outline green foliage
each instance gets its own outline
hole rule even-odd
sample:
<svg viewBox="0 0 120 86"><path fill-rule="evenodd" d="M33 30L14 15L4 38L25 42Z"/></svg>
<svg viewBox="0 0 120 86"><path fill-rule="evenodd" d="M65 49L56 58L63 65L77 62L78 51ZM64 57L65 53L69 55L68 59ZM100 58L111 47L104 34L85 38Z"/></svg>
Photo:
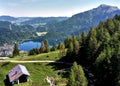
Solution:
<svg viewBox="0 0 120 86"><path fill-rule="evenodd" d="M40 53L38 48L34 48L29 51L29 55L36 55Z"/></svg>
<svg viewBox="0 0 120 86"><path fill-rule="evenodd" d="M66 49L67 48L69 47L69 43L72 41L71 37L67 37L64 41Z"/></svg>
<svg viewBox="0 0 120 86"><path fill-rule="evenodd" d="M108 28L108 30L110 34L110 35L114 34L114 30L115 26L113 20L112 19L108 19L106 23L106 28Z"/></svg>
<svg viewBox="0 0 120 86"><path fill-rule="evenodd" d="M52 49L51 47L51 51L56 51L57 50L57 46L56 43L54 43Z"/></svg>
<svg viewBox="0 0 120 86"><path fill-rule="evenodd" d="M75 53L75 55L78 55L80 46L78 41L76 40L78 39L73 39L73 53Z"/></svg>
<svg viewBox="0 0 120 86"><path fill-rule="evenodd" d="M91 28L87 36L84 31L79 38L75 36L71 37L72 38L72 42L70 42L67 44L71 46L68 46L67 56L62 59L63 61L72 62L76 61L77 62L86 68L88 71L87 70L88 76L87 76L89 83L87 84L93 84L96 86L120 86L120 65L119 67L120 63L120 16L116 16L112 19L109 19L105 22L100 22L100 24L95 28ZM69 86L70 86L71 83L73 86L77 83L73 77L75 77L74 71L72 69L70 75L71 82L70 80ZM94 76L90 76L89 74L89 71L91 71L93 75ZM93 81L91 77L93 77L95 78ZM79 51L76 53L74 52ZM73 48L73 52L72 50ZM79 86L78 84L77 86ZM92 81L94 82L91 82Z"/></svg>
<svg viewBox="0 0 120 86"><path fill-rule="evenodd" d="M69 80L67 86L87 86L88 83L84 73L83 69L79 64L78 66L76 62L74 62L70 72Z"/></svg>
<svg viewBox="0 0 120 86"><path fill-rule="evenodd" d="M61 78L63 77L57 75L57 70L54 70L53 67L55 66L53 66L48 63L13 63L5 62L1 62L0 65L0 86L5 86L4 83L5 78L6 80L6 76L12 68L19 64L24 65L26 67L30 74L29 81L25 83L16 84L13 86L42 86L40 85L45 86L49 86L49 84L45 82L45 78L48 76L49 77L54 77L56 81L59 81L63 83L59 83L60 82L56 83L60 85L58 86L61 86L61 84L66 84L66 82L64 82L66 81L62 82L62 80L67 80L65 78Z"/></svg>
<svg viewBox="0 0 120 86"><path fill-rule="evenodd" d="M49 43L47 38L45 41L46 53L50 52Z"/></svg>
<svg viewBox="0 0 120 86"><path fill-rule="evenodd" d="M59 46L60 54L59 52L60 57L63 57L65 54L65 46L63 42L61 42L60 41Z"/></svg>
<svg viewBox="0 0 120 86"><path fill-rule="evenodd" d="M13 57L19 55L19 53L18 44L16 42L14 45L13 56Z"/></svg>
<svg viewBox="0 0 120 86"><path fill-rule="evenodd" d="M48 40L46 39L44 43L42 40L40 49L36 48L34 48L29 51L29 55L36 55L40 53L49 53L50 51Z"/></svg>
<svg viewBox="0 0 120 86"><path fill-rule="evenodd" d="M73 43L71 42L70 41L67 52L69 53L69 54L73 52Z"/></svg>
<svg viewBox="0 0 120 86"><path fill-rule="evenodd" d="M0 21L0 42L1 40L0 45L4 45L5 43L9 44L13 44L15 42L22 42L29 39L36 37L35 36L34 28L32 26L28 25L21 26L19 25L15 25L9 22L5 21Z"/></svg>

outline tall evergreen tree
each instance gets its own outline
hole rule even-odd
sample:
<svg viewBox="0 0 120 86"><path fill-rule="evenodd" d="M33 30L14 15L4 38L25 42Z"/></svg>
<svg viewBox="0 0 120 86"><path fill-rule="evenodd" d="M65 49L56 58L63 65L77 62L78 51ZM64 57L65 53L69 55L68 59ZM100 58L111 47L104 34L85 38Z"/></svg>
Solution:
<svg viewBox="0 0 120 86"><path fill-rule="evenodd" d="M65 55L65 46L63 42L60 42L59 46L60 54L59 52L61 58L62 57Z"/></svg>
<svg viewBox="0 0 120 86"><path fill-rule="evenodd" d="M49 43L47 38L45 41L46 53L50 52Z"/></svg>
<svg viewBox="0 0 120 86"><path fill-rule="evenodd" d="M51 51L56 51L57 50L57 46L56 43L53 43L53 48L52 46Z"/></svg>
<svg viewBox="0 0 120 86"><path fill-rule="evenodd" d="M16 42L14 45L13 56L13 57L19 55L19 53L18 44Z"/></svg>
<svg viewBox="0 0 120 86"><path fill-rule="evenodd" d="M93 28L91 28L89 32L86 40L86 44L85 48L86 56L85 55L86 59L86 60L89 64L90 63L95 62L93 61L97 58L94 58L94 56L98 47L98 45L96 37L96 30ZM88 61L89 61L90 62L88 62Z"/></svg>
<svg viewBox="0 0 120 86"><path fill-rule="evenodd" d="M78 41L76 39L73 44L73 53L77 56L79 52L80 46Z"/></svg>
<svg viewBox="0 0 120 86"><path fill-rule="evenodd" d="M82 41L81 45L82 47L85 46L86 42L86 38L87 36L85 32L82 32L81 37L81 41Z"/></svg>
<svg viewBox="0 0 120 86"><path fill-rule="evenodd" d="M71 41L70 44L69 44L67 52L71 54L73 51L73 43Z"/></svg>
<svg viewBox="0 0 120 86"><path fill-rule="evenodd" d="M69 43L73 40L69 37L67 37L64 41L66 49L67 48L69 47Z"/></svg>
<svg viewBox="0 0 120 86"><path fill-rule="evenodd" d="M88 83L83 70L82 66L76 64L78 63L74 62L70 72L69 80L67 86L87 86Z"/></svg>
<svg viewBox="0 0 120 86"><path fill-rule="evenodd" d="M106 26L106 27L109 32L111 36L115 31L115 29L114 31L115 27L114 23L112 19L107 19Z"/></svg>

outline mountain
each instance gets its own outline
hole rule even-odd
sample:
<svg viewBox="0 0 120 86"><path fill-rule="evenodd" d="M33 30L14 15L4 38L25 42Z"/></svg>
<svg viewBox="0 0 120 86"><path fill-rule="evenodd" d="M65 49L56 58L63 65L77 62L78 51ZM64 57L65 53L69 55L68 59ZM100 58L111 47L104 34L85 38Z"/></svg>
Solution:
<svg viewBox="0 0 120 86"><path fill-rule="evenodd" d="M7 21L0 21L0 45L3 45L5 43L11 44L15 42L21 42L26 40L31 39L35 36L36 36L36 34L33 27L29 25L19 26L20 25L15 25Z"/></svg>
<svg viewBox="0 0 120 86"><path fill-rule="evenodd" d="M38 30L50 32L50 31L55 32L60 32L65 34L66 35L78 34L76 33L80 32L80 33L84 31L87 32L88 32L90 27L94 27L98 25L100 21L104 21L109 18L113 18L116 14L120 15L120 9L116 7L103 4L98 7L85 12L79 13L75 15L74 15L70 18L64 21L55 23L53 24L47 24L45 28L41 27L36 28L38 29Z"/></svg>
<svg viewBox="0 0 120 86"><path fill-rule="evenodd" d="M14 23L20 25L31 25L36 27L40 25L44 25L48 23L57 22L64 21L62 20L66 20L69 18L67 17L19 17L5 16L0 16L0 21L8 21L12 23Z"/></svg>
<svg viewBox="0 0 120 86"><path fill-rule="evenodd" d="M9 22L17 20L18 19L10 16L0 16L0 21L9 21Z"/></svg>
<svg viewBox="0 0 120 86"><path fill-rule="evenodd" d="M114 6L111 6L103 4L98 7L91 10L76 14L69 18L67 17L20 17L16 18L8 16L5 17L3 16L0 17L0 32L1 30L0 36L0 40L4 41L0 44L7 43L11 43L11 42L16 40L17 39L18 41L28 39L32 39L36 41L41 41L47 38L51 41L62 41L66 36L70 36L74 34L82 33L84 31L88 33L90 27L95 27L100 23L98 22L104 21L109 18L113 18L116 14L120 15L120 9ZM40 33L43 32L47 32L47 34L41 37L40 36L36 36L36 32ZM9 22L5 22L5 18L7 21L11 21ZM10 38L11 37L13 38Z"/></svg>
<svg viewBox="0 0 120 86"><path fill-rule="evenodd" d="M68 19L68 17L37 17L33 18L27 21L21 22L22 25L34 25L32 26L37 25L44 25L48 23L54 22L58 22Z"/></svg>

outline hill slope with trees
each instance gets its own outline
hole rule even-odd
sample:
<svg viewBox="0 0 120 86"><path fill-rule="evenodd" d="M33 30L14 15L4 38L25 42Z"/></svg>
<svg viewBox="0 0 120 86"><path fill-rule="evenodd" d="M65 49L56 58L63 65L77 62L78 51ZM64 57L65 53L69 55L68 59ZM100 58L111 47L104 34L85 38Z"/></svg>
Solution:
<svg viewBox="0 0 120 86"><path fill-rule="evenodd" d="M81 35L80 35L66 38L65 41L66 48L68 48L67 55L60 60L63 61L68 62L72 62L76 61L79 65L80 63L84 69L84 72L88 71L87 72L87 73L90 72L89 74L86 74L88 80L88 84L93 84L96 86L118 86L120 85L119 81L120 83L120 16L116 15L113 19L110 18L108 19L104 22L100 22L100 24L95 28L91 28L87 36L84 31ZM92 79L91 77L92 75ZM92 81L94 82L91 82Z"/></svg>

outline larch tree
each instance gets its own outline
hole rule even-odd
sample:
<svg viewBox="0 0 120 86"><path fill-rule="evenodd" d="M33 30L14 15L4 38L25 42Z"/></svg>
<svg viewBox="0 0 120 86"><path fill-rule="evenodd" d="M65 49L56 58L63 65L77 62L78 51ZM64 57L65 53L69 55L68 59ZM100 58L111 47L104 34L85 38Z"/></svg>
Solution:
<svg viewBox="0 0 120 86"><path fill-rule="evenodd" d="M49 43L47 38L45 41L46 53L50 52Z"/></svg>
<svg viewBox="0 0 120 86"><path fill-rule="evenodd" d="M45 53L46 52L46 48L44 42L43 41L41 42L40 53Z"/></svg>

